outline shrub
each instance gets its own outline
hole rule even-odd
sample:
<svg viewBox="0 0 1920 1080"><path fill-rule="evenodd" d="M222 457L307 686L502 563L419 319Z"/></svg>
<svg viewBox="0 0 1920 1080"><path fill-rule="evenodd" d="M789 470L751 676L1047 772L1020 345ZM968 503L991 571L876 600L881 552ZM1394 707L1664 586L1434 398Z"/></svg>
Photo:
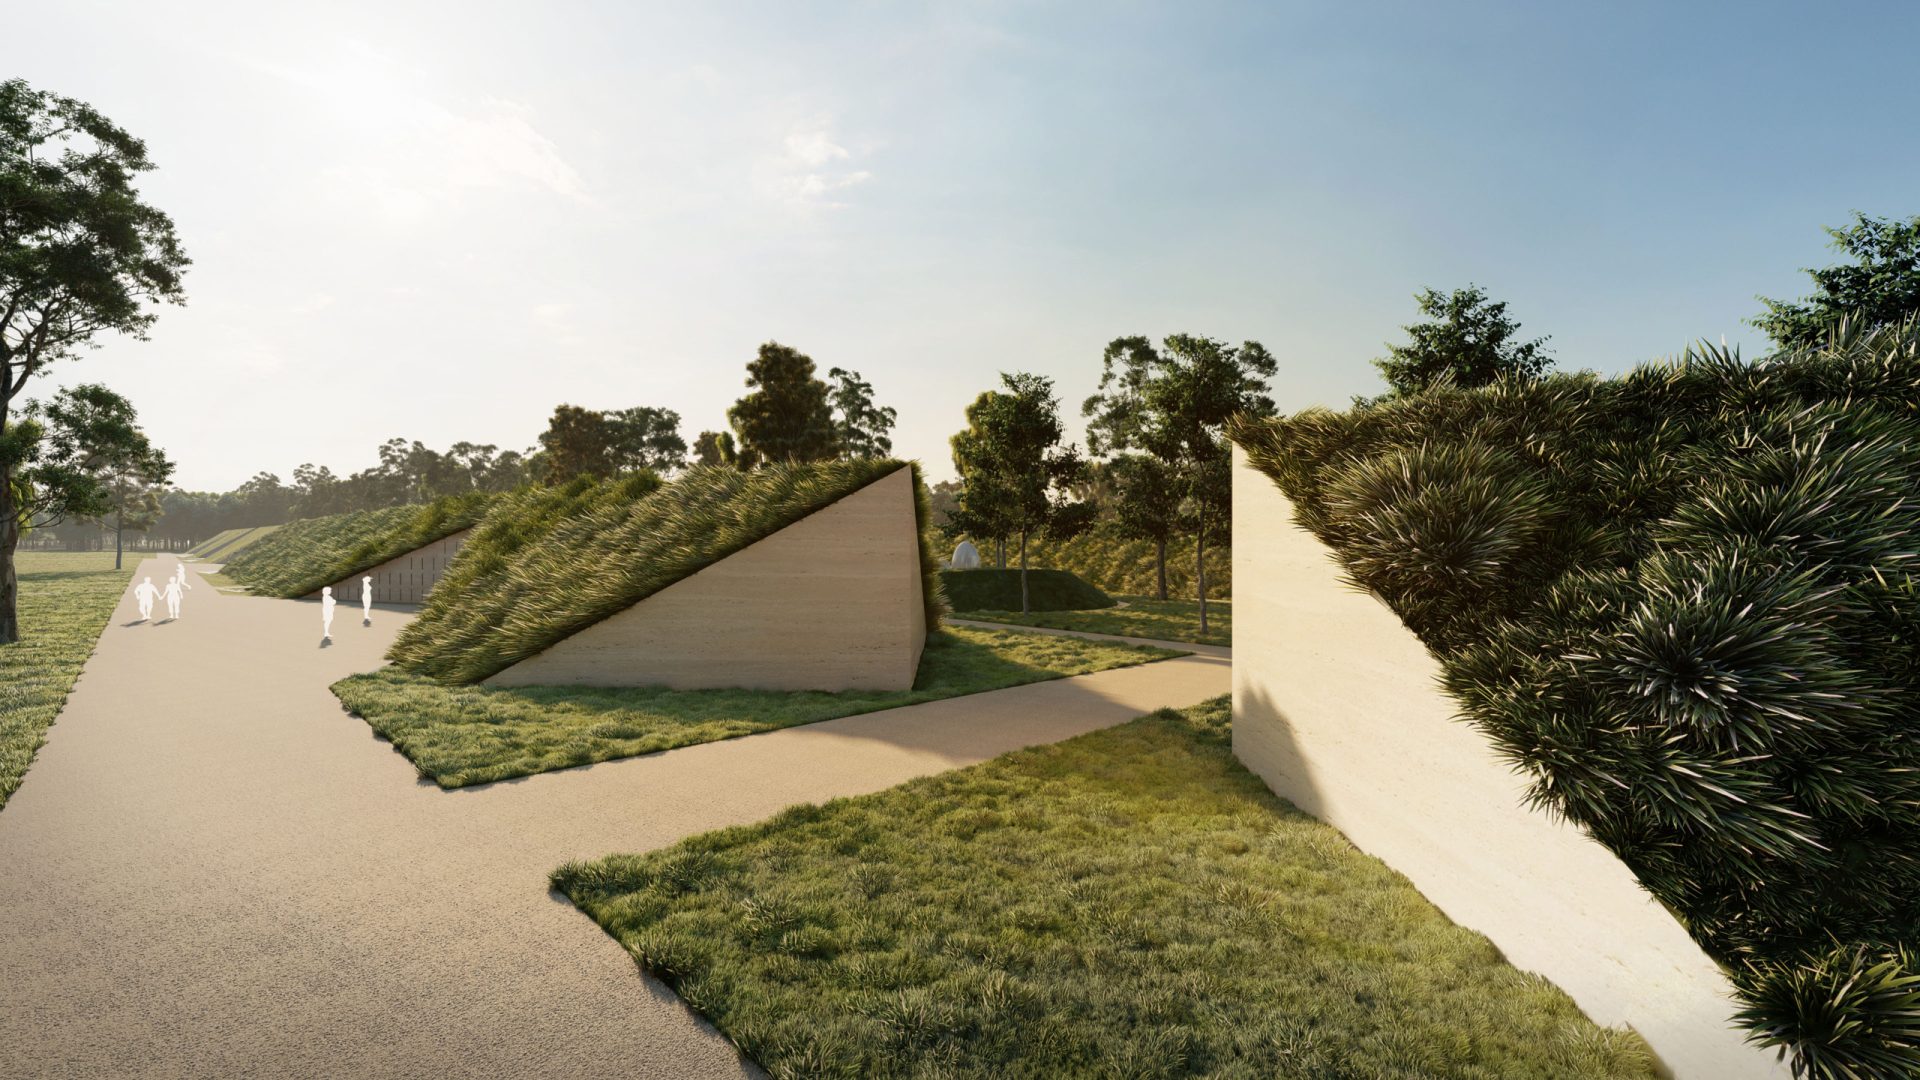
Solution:
<svg viewBox="0 0 1920 1080"><path fill-rule="evenodd" d="M1580 824L1617 854L1731 973L1755 1040L1792 1051L1797 1072L1822 1078L1909 1075L1920 1068L1914 947L1920 944L1920 628L1920 416L1920 326L1910 323L1748 363L1711 346L1610 380L1580 374L1469 391L1443 389L1339 415L1322 410L1237 426L1233 436L1295 502L1301 522L1337 550L1354 579L1379 593L1434 650L1464 715L1531 777L1531 800Z"/></svg>
<svg viewBox="0 0 1920 1080"><path fill-rule="evenodd" d="M971 570L943 571L940 576L946 599L954 611L1021 611L1020 570L982 568ZM1059 570L1029 569L1028 574L1029 607L1035 611L1079 610L1112 607L1116 602L1106 594L1070 572Z"/></svg>
<svg viewBox="0 0 1920 1080"><path fill-rule="evenodd" d="M853 460L762 467L749 473L727 466L697 467L654 492L645 480L619 480L527 492L504 501L475 532L420 614L397 637L388 657L404 668L444 683L476 683L833 503L899 469L916 467L892 460ZM943 609L934 558L925 539L926 495L915 471L922 569L929 632L936 627Z"/></svg>
<svg viewBox="0 0 1920 1080"><path fill-rule="evenodd" d="M476 524L488 506L489 495L445 497L431 503L352 512L296 521L276 529L237 552L225 564L222 572L250 586L256 593L287 598L302 597Z"/></svg>
<svg viewBox="0 0 1920 1080"><path fill-rule="evenodd" d="M1093 530L1067 540L1030 539L1028 547L1030 565L1070 571L1100 589L1111 594L1151 596L1158 592L1153 542L1117 536L1108 526L1096 526ZM1194 545L1190 539L1168 544L1167 575L1169 598L1194 597ZM1227 544L1210 542L1205 557L1209 599L1231 599L1231 549ZM992 561L993 549L990 542L977 542L984 560Z"/></svg>

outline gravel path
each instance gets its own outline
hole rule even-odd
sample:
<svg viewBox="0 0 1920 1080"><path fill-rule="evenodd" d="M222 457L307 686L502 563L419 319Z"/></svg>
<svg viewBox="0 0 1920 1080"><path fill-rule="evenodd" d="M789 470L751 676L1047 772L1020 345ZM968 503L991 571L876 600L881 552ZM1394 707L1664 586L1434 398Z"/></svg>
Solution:
<svg viewBox="0 0 1920 1080"><path fill-rule="evenodd" d="M222 594L196 577L179 623L141 624L127 595L0 826L0 1076L612 1076L689 1078L755 1075L756 1071L544 881L562 861L659 847L696 832L763 819L789 804L861 793L1228 692L1230 662L1205 655L952 699L449 793L417 778L411 765L340 707L326 687L339 677L373 668L408 614L376 610L373 628L361 628L357 605L340 604L333 647L320 649L317 604ZM148 558L134 575L166 580L176 559Z"/></svg>

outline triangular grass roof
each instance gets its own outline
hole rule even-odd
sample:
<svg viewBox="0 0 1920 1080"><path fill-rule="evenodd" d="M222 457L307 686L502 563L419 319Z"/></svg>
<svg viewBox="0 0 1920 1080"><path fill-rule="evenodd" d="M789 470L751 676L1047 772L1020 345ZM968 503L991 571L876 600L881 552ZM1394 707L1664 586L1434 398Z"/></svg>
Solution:
<svg viewBox="0 0 1920 1080"><path fill-rule="evenodd" d="M476 494L442 498L431 503L352 512L291 522L237 551L222 572L252 587L256 594L297 599L476 524L485 512L491 496Z"/></svg>
<svg viewBox="0 0 1920 1080"><path fill-rule="evenodd" d="M748 472L725 466L695 468L644 498L611 490L621 482L590 488L529 492L504 501L473 536L418 618L402 630L388 655L397 665L446 683L473 683L499 672L903 468L913 468L924 593L930 630L942 613L936 561L927 538L927 500L916 467L896 460L856 460L769 466Z"/></svg>

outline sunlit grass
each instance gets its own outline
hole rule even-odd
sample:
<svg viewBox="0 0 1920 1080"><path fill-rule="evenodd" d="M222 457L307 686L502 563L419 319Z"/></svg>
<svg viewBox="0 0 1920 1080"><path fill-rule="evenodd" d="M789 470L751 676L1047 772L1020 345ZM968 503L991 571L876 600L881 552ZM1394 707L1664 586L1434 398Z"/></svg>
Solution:
<svg viewBox="0 0 1920 1080"><path fill-rule="evenodd" d="M791 692L646 688L448 686L392 667L339 681L332 689L344 704L411 759L423 775L451 788L736 737L752 733L1146 662L1178 654L1169 651L1016 632L953 628L930 637L912 691Z"/></svg>
<svg viewBox="0 0 1920 1080"><path fill-rule="evenodd" d="M134 569L115 570L113 552L23 552L16 555L20 587L21 642L0 646L0 809L16 790L118 602Z"/></svg>
<svg viewBox="0 0 1920 1080"><path fill-rule="evenodd" d="M1468 1078L1487 1080L1650 1077L1656 1074L1637 1035L1595 1027L1557 987L1508 965L1485 938L1454 925L1398 874L1273 795L1231 756L1226 698L859 797L792 809L763 824L710 833L648 855L621 855L557 870L553 882L774 1077Z"/></svg>

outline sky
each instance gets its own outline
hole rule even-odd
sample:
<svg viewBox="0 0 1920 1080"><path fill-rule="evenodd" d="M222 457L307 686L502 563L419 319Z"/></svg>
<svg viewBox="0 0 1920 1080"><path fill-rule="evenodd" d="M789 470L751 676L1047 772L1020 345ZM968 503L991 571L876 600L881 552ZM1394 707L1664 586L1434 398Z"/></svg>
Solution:
<svg viewBox="0 0 1920 1080"><path fill-rule="evenodd" d="M686 437L723 424L758 343L773 339L863 375L899 414L895 449L950 477L947 443L968 401L1015 369L1052 375L1074 431L1113 337L1187 332L1263 343L1280 360L1272 397L1289 412L1380 390L1371 362L1415 315L1419 289L1481 284L1567 367L1613 372L1721 337L1758 355L1757 296L1802 296L1805 268L1834 262L1822 226L1920 212L1920 83L1911 76L1920 5L1713 3L640 3L178 3L9 0L0 74L90 102L146 142L158 168L140 181L148 200L172 215L191 259L185 307L165 309L147 341L116 338L40 380L32 394L96 380L127 394L187 489L220 490L310 461L342 474L372 465L386 438L530 447L556 404L676 409Z"/></svg>

